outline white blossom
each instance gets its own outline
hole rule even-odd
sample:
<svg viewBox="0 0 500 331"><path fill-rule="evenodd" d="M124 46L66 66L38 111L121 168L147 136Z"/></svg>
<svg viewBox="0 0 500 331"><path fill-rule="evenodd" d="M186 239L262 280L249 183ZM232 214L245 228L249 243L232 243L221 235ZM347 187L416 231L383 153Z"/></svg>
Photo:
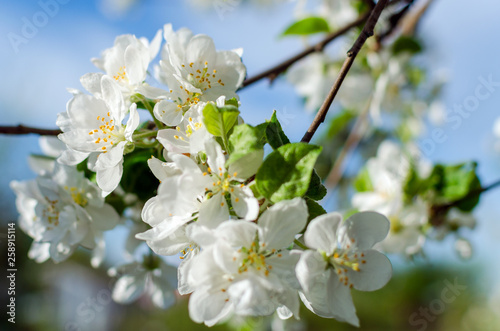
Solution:
<svg viewBox="0 0 500 331"><path fill-rule="evenodd" d="M297 277L302 287L301 298L307 308L320 316L347 322L359 327L359 321L356 315L350 292L351 287L363 291L372 291L383 287L389 280L392 274L392 267L390 261L381 253L372 249L373 245L385 238L389 229L389 221L380 214L372 212L363 212L353 215L342 224L342 216L336 212L319 216L310 222L304 235L305 243L312 250L307 250L301 253L296 269Z"/></svg>

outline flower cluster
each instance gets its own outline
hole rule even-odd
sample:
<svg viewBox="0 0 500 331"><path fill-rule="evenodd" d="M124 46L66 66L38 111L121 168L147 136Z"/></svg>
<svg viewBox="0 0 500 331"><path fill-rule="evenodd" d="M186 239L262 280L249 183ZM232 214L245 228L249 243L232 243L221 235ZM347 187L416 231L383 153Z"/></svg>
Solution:
<svg viewBox="0 0 500 331"><path fill-rule="evenodd" d="M104 257L102 232L111 229L120 222L130 230L126 249L128 262L110 269L108 274L118 278L113 291L114 301L127 304L146 293L157 307L166 308L175 302L175 289L182 295L190 294L189 311L193 321L213 325L232 315L261 316L276 313L280 318L299 317L300 298L315 314L359 325L350 294L350 287L370 292L384 286L391 277L392 269L388 258L371 248L388 234L389 222L381 213L359 212L344 222L339 214L326 212L316 201L323 198L326 191L313 167L322 148L304 143L291 143L284 133L275 114L267 121L257 126L246 125L240 115L240 102L236 93L246 74L241 50L217 51L212 39L205 35L195 35L188 29L173 30L171 24L163 28L164 42L159 63L153 68L158 85L146 79L150 64L160 50L160 31L151 43L131 35L118 36L114 46L92 61L104 73L88 73L80 80L87 93L74 90L65 112L58 115L57 123L61 129L59 147L44 150L47 155L35 164L39 177L33 181L11 183L16 192L21 226L35 240L30 255L40 262L50 257L57 262L64 260L79 246L94 249L95 267ZM179 256L178 267L168 264L162 256ZM141 257L138 248L141 242L149 246L150 253ZM264 157L264 147L267 143L274 150ZM150 121L140 123L143 109ZM44 145L57 145L54 141L43 139Z"/></svg>

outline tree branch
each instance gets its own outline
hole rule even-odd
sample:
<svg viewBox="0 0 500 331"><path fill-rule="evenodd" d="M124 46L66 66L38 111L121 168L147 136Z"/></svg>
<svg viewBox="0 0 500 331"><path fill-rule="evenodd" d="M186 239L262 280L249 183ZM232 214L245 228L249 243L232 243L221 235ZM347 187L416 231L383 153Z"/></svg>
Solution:
<svg viewBox="0 0 500 331"><path fill-rule="evenodd" d="M44 129L26 126L19 124L21 125L13 126L0 126L0 134L20 135L21 134L29 134L31 133L41 135L55 136L61 133L62 133L62 131L57 129Z"/></svg>
<svg viewBox="0 0 500 331"><path fill-rule="evenodd" d="M368 38L373 36L375 26L379 18L382 11L387 3L388 0L379 0L374 8L371 12L366 24L351 49L347 52L347 56L337 78L324 102L315 117L311 125L303 137L301 141L309 143L319 126L324 120L329 109L335 97L350 69L357 55Z"/></svg>
<svg viewBox="0 0 500 331"><path fill-rule="evenodd" d="M360 25L369 17L369 13L365 13L359 17L351 23L336 31L331 33L322 40L316 44L309 47L304 50L296 55L269 69L261 73L251 77L247 78L242 84L240 90L262 79L267 78L272 82L275 79L282 73L288 69L291 65L300 60L308 55L316 52L320 52L331 42L337 38L343 35L351 29Z"/></svg>

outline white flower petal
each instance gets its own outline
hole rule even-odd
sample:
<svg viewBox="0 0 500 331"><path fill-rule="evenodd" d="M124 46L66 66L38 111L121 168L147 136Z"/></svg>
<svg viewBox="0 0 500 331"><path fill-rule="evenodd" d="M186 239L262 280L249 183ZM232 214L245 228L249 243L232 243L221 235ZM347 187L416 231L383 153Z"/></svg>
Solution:
<svg viewBox="0 0 500 331"><path fill-rule="evenodd" d="M362 252L365 256L361 259L367 262L359 265L360 271L355 271L351 269L347 269L347 275L354 288L361 291L372 291L377 290L385 286L392 276L392 266L388 258L383 254L374 250L369 250Z"/></svg>
<svg viewBox="0 0 500 331"><path fill-rule="evenodd" d="M388 234L390 227L390 223L388 219L381 214L374 212L361 212L353 215L346 220L342 227L346 229L346 240L354 243L359 250L363 251L372 248L374 244L382 241Z"/></svg>
<svg viewBox="0 0 500 331"><path fill-rule="evenodd" d="M324 251L327 255L331 255L337 246L337 230L342 221L342 216L338 213L328 213L317 217L310 222L304 235L305 242L308 247Z"/></svg>
<svg viewBox="0 0 500 331"><path fill-rule="evenodd" d="M266 244L266 248L270 248L280 249L289 246L293 241L298 233L303 230L306 224L308 215L307 207L305 201L299 197L294 199L281 201L271 207L262 214L258 222L260 232L260 241Z"/></svg>

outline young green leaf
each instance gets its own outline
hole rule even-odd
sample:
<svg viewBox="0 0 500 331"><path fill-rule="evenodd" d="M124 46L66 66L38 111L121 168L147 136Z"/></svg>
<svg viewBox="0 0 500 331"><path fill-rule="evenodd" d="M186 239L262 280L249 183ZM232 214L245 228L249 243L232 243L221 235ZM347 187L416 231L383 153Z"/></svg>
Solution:
<svg viewBox="0 0 500 331"><path fill-rule="evenodd" d="M274 150L286 144L289 144L290 142L288 138L283 131L281 125L278 120L276 115L276 111L274 111L272 116L269 122L267 122L266 133L267 142L268 142Z"/></svg>
<svg viewBox="0 0 500 331"><path fill-rule="evenodd" d="M256 182L257 188L262 195L275 203L280 201L304 196L308 189L315 163L321 151L321 147L303 143L294 143L281 146L270 154L265 159L256 176Z"/></svg>
<svg viewBox="0 0 500 331"><path fill-rule="evenodd" d="M329 32L330 28L327 21L321 17L316 17L308 17L298 21L292 24L283 32L282 36L293 35L308 35L323 32Z"/></svg>
<svg viewBox="0 0 500 331"><path fill-rule="evenodd" d="M321 200L325 196L327 192L326 187L322 184L321 179L315 170L314 170L311 176L311 179L309 187L305 195L305 196L310 198L314 200Z"/></svg>
<svg viewBox="0 0 500 331"><path fill-rule="evenodd" d="M203 117L204 123L208 131L215 136L222 137L226 137L227 134L231 129L237 122L238 116L240 112L235 106L231 105L227 105L223 107L218 107L212 103L208 103L203 110Z"/></svg>

